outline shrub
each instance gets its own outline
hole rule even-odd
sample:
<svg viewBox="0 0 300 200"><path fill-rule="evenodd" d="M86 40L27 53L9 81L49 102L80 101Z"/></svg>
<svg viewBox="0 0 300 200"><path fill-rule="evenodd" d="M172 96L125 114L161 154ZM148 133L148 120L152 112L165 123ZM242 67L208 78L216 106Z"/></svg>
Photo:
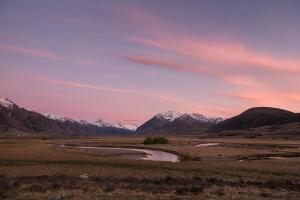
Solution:
<svg viewBox="0 0 300 200"><path fill-rule="evenodd" d="M143 143L144 144L153 144L154 142L153 138L149 137L145 138L145 139Z"/></svg>
<svg viewBox="0 0 300 200"><path fill-rule="evenodd" d="M148 137L144 140L143 144L147 144L145 145L150 144L168 144L169 142L167 138L163 137L157 137L151 138L153 137Z"/></svg>
<svg viewBox="0 0 300 200"><path fill-rule="evenodd" d="M158 137L154 138L155 143L158 144L168 144L169 142L167 138L163 137Z"/></svg>
<svg viewBox="0 0 300 200"><path fill-rule="evenodd" d="M185 161L191 161L195 159L193 155L189 153L186 153L182 155L182 160Z"/></svg>

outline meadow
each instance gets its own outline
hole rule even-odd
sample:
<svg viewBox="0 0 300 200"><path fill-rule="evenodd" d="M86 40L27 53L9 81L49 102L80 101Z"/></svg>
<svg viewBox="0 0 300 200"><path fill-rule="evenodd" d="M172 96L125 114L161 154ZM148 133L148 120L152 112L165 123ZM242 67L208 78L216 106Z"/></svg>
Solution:
<svg viewBox="0 0 300 200"><path fill-rule="evenodd" d="M200 138L196 136L173 136L168 138L169 144L143 144L145 137L101 137L81 138L35 137L21 138L13 137L0 139L0 199L129 199L300 199L300 140L253 139L232 137L214 138ZM96 152L73 148L61 148L61 144L71 146L93 146L143 148L161 150L176 153L180 158L181 162L162 162L133 159L127 159L118 155L103 155ZM214 143L217 145L207 146L197 146L198 144Z"/></svg>

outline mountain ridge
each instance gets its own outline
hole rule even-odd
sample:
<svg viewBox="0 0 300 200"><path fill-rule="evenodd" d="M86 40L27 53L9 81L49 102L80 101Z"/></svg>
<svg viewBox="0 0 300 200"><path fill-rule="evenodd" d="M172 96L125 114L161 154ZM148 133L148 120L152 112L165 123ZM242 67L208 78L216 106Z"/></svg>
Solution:
<svg viewBox="0 0 300 200"><path fill-rule="evenodd" d="M256 128L264 126L275 126L287 124L289 123L300 122L300 114L285 110L277 108L269 107L255 107L247 110L238 115L231 118L225 120L218 124L217 124L209 129L209 132L219 132L233 130L245 130L253 128Z"/></svg>
<svg viewBox="0 0 300 200"><path fill-rule="evenodd" d="M182 134L195 133L199 133L212 126L213 125L222 121L222 118L216 117L208 117L201 114L193 113L186 113L182 114L177 112L171 111L166 112L157 114L153 117L140 126L136 131L137 134Z"/></svg>
<svg viewBox="0 0 300 200"><path fill-rule="evenodd" d="M236 116L224 120L219 117L210 117L196 113L182 113L171 111L157 114L138 127L136 121L130 120L123 122L122 121L110 122L101 119L91 122L84 120L77 121L70 118L60 116L53 113L40 113L35 111L31 111L19 106L7 98L0 98L0 132L7 132L11 129L16 129L22 131L36 133L46 133L64 135L126 135L130 134L139 135L176 135L180 134L185 135L205 135L212 136L224 133L235 134L242 136L245 132L259 134L264 133L268 134L273 133L284 135L299 135L300 131L300 113L296 113L278 108L268 107L254 107L247 110Z"/></svg>
<svg viewBox="0 0 300 200"><path fill-rule="evenodd" d="M92 124L82 124L76 121L69 118L64 118L57 116L53 114L42 114L38 112L26 110L25 108L20 107L12 101L6 98L0 98L0 130L6 132L12 128L23 131L27 132L38 133L47 133L65 135L109 135L128 134L134 132L130 130L117 127L104 127L96 126Z"/></svg>

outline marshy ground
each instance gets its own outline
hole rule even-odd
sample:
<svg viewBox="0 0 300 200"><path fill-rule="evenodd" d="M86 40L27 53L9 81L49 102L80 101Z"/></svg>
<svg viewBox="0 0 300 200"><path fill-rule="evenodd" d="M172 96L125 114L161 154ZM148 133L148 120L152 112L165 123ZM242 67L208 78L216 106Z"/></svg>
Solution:
<svg viewBox="0 0 300 200"><path fill-rule="evenodd" d="M300 199L300 140L279 140L234 138L202 139L191 136L189 137L169 137L170 144L142 145L144 137L67 138L0 138L0 199L139 199ZM117 154L111 154L105 155L98 152L75 148L59 148L62 144L72 146L94 146L144 148L161 150L177 153L183 161L175 163L151 161L126 158ZM197 146L198 144L214 143L218 145Z"/></svg>

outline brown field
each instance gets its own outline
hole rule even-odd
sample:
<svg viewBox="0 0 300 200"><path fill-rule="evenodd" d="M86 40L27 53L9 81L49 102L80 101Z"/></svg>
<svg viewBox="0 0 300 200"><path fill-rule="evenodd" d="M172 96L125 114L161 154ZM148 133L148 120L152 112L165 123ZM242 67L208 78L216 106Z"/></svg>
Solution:
<svg viewBox="0 0 300 200"><path fill-rule="evenodd" d="M170 144L156 145L142 145L144 137L60 138L0 138L0 199L51 199L55 200L66 199L300 199L300 140L283 140L234 138L201 139L193 136L185 137L168 137ZM125 159L116 155L110 156L98 154L94 152L78 150L71 148L58 148L59 144L94 146L110 146L158 149L177 153L183 161L176 163ZM197 144L209 142L220 143L216 146L196 147ZM282 159L268 159L268 157L278 157Z"/></svg>

